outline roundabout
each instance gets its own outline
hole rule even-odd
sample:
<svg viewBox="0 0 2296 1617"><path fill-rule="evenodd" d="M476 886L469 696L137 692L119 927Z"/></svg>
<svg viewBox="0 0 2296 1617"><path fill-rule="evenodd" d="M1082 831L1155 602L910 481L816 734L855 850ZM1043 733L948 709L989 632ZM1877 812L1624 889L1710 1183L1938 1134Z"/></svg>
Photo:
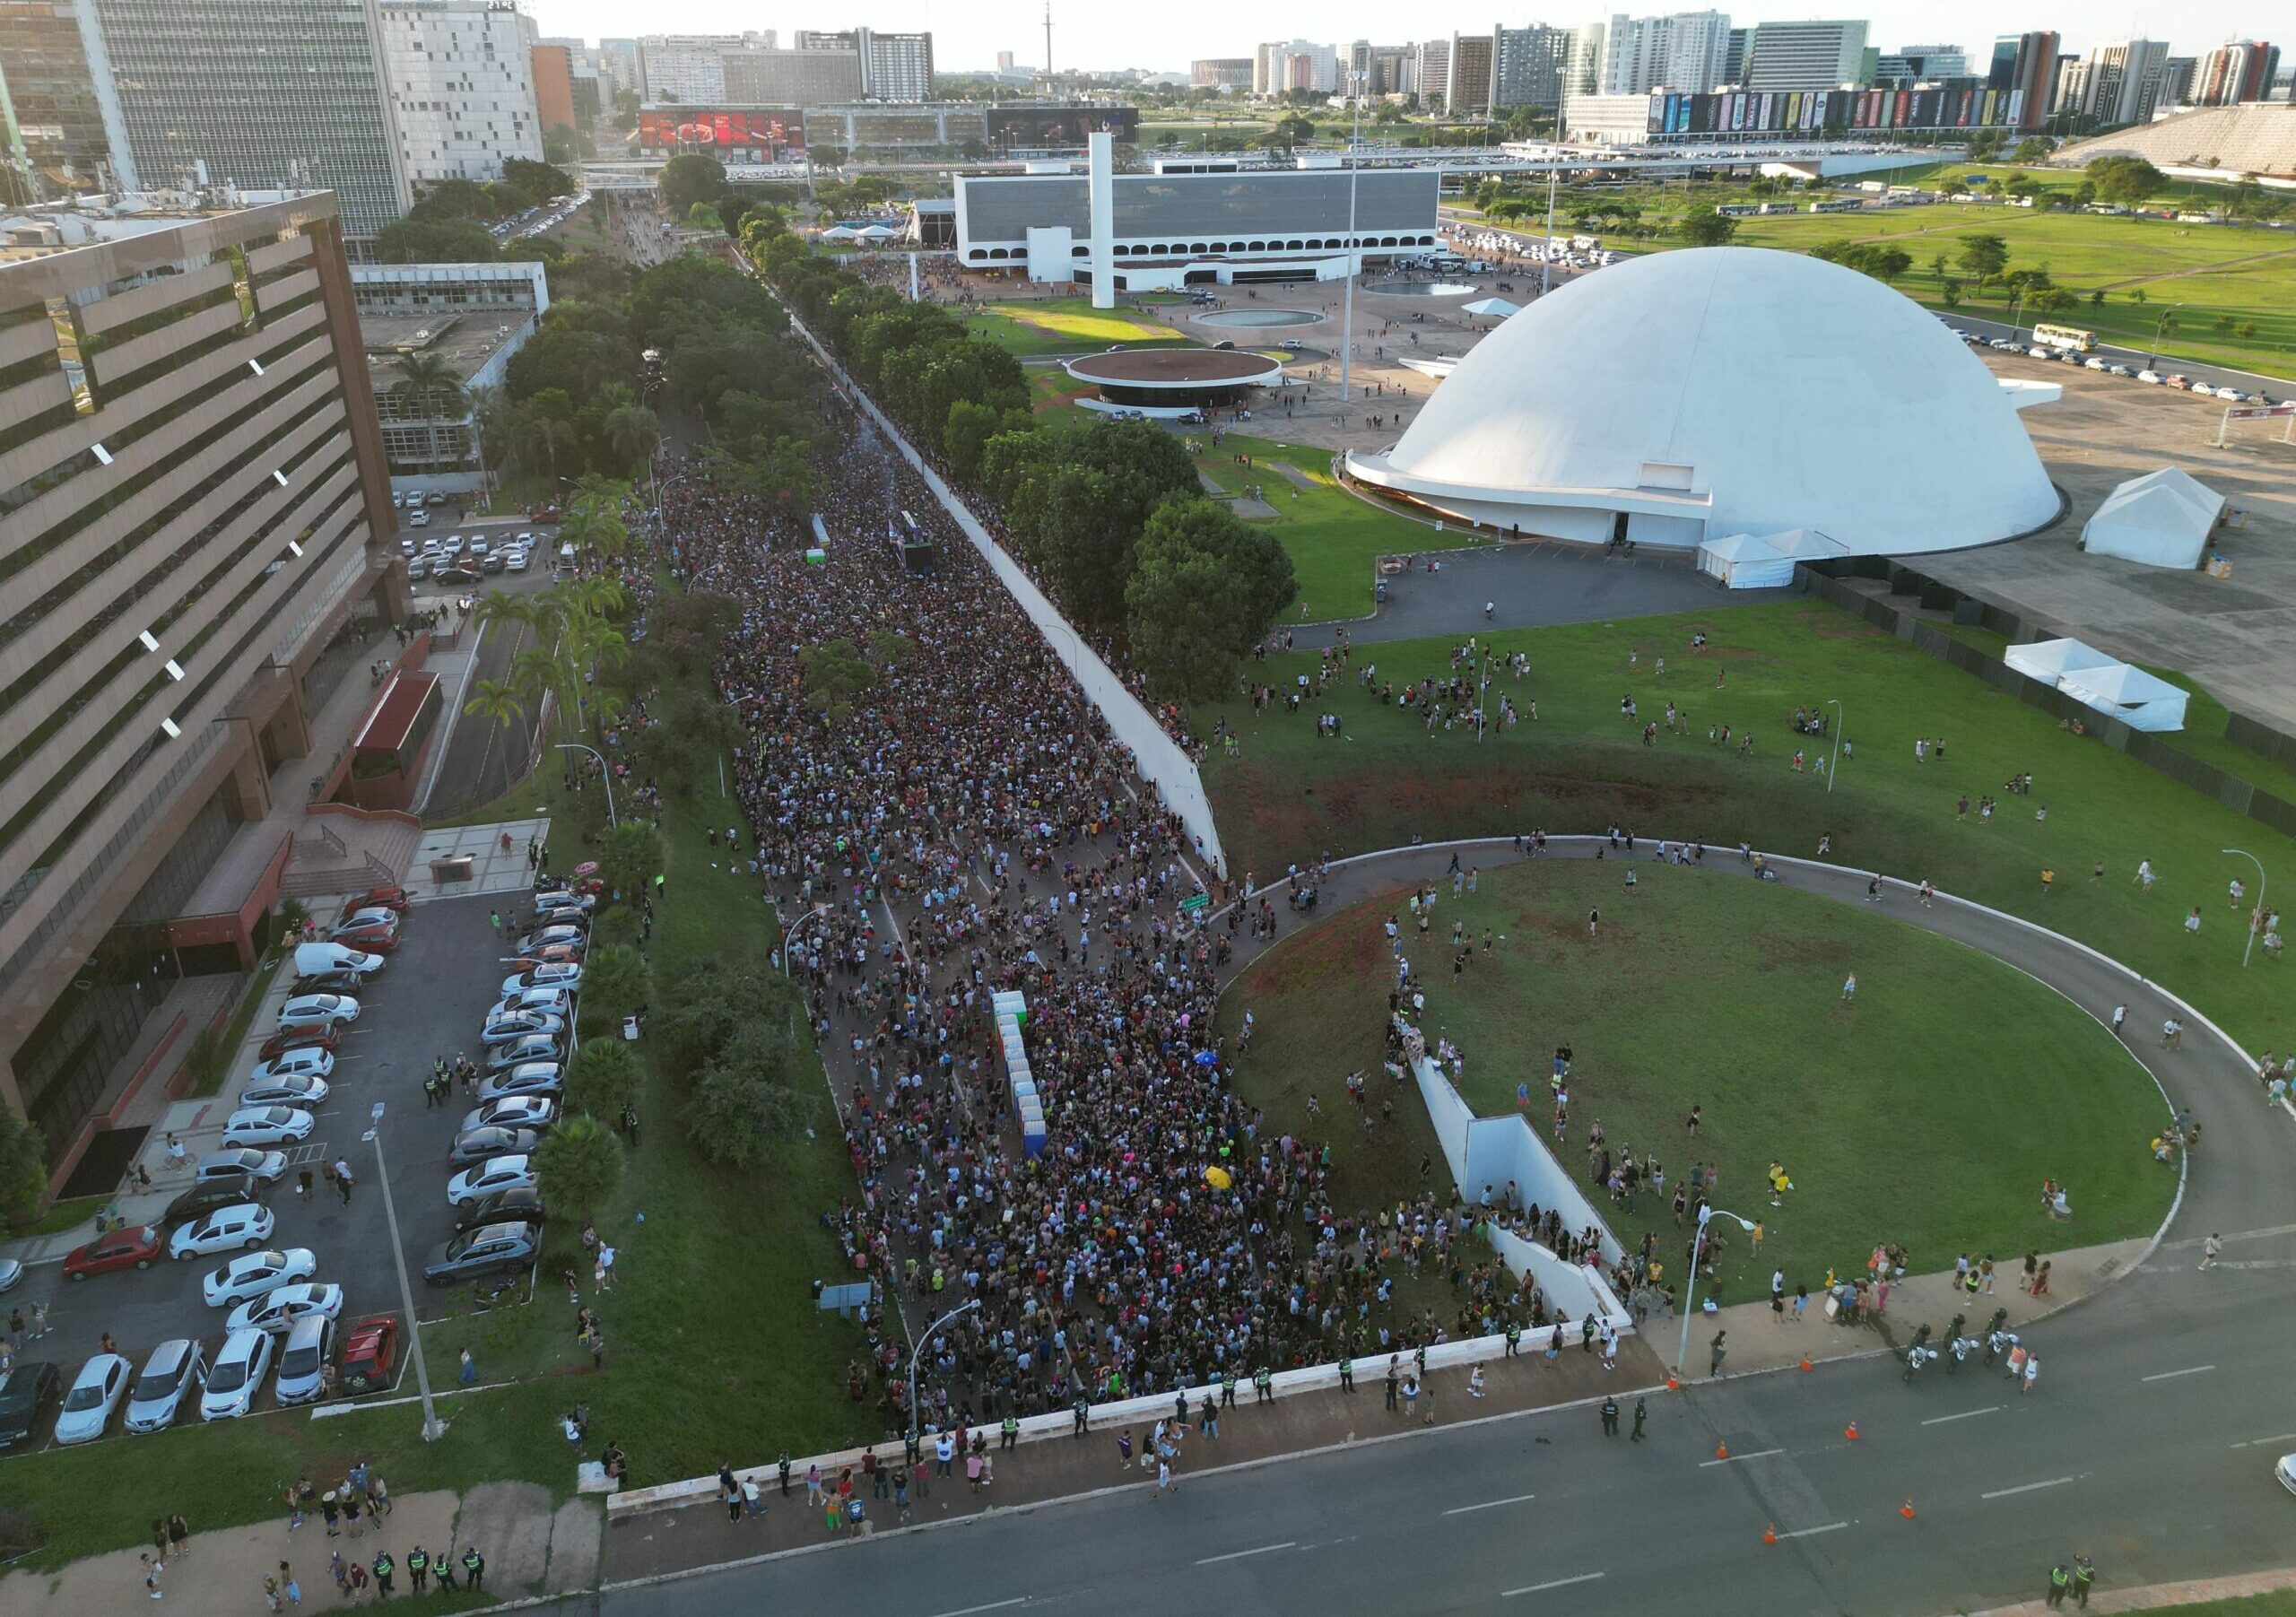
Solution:
<svg viewBox="0 0 2296 1617"><path fill-rule="evenodd" d="M1063 367L1075 381L1099 388L1099 397L1109 404L1171 411L1240 403L1256 387L1281 385L1284 372L1283 361L1245 350L1190 347L1118 350L1063 361Z"/></svg>

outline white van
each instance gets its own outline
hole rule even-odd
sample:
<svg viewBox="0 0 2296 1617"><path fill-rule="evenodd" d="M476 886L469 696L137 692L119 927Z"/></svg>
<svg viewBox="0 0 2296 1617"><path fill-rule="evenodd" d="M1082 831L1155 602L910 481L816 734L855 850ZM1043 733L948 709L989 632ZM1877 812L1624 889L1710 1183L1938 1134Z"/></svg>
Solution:
<svg viewBox="0 0 2296 1617"><path fill-rule="evenodd" d="M386 961L381 954L360 951L344 944L326 942L313 942L297 944L294 960L297 977L314 977L335 970L349 970L364 973L378 970Z"/></svg>

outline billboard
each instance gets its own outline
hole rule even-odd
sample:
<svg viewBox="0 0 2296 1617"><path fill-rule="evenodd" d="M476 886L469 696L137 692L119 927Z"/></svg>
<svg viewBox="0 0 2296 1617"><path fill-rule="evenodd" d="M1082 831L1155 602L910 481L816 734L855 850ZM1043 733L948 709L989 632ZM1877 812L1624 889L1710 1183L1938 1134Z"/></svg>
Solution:
<svg viewBox="0 0 2296 1617"><path fill-rule="evenodd" d="M1055 149L1083 148L1090 134L1107 132L1124 143L1137 140L1139 110L1127 107L1015 107L988 109L986 114L988 143L995 149Z"/></svg>
<svg viewBox="0 0 2296 1617"><path fill-rule="evenodd" d="M1896 91L1816 91L1779 93L1730 91L1704 94L1658 93L1651 98L1647 128L1654 135L1821 135L1906 129L1961 129L2006 126L2015 123L2022 97L1982 89L1972 83Z"/></svg>
<svg viewBox="0 0 2296 1617"><path fill-rule="evenodd" d="M663 158L685 152L703 152L728 161L766 162L787 152L802 152L805 144L802 112L795 109L712 109L675 106L640 109L638 128L639 155Z"/></svg>

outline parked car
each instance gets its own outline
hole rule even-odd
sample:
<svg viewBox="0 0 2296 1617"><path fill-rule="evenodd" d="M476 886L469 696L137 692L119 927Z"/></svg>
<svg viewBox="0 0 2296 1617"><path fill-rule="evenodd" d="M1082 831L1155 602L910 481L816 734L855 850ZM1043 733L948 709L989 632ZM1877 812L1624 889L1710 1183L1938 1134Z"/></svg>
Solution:
<svg viewBox="0 0 2296 1617"><path fill-rule="evenodd" d="M447 1190L448 1204L457 1207L500 1191L535 1187L536 1178L530 1157L512 1155L491 1158L451 1177Z"/></svg>
<svg viewBox="0 0 2296 1617"><path fill-rule="evenodd" d="M225 1119L222 1140L226 1146L256 1146L301 1142L309 1137L316 1128L316 1117L308 1110L286 1105L270 1105L237 1109Z"/></svg>
<svg viewBox="0 0 2296 1617"><path fill-rule="evenodd" d="M356 1321L344 1334L339 1381L347 1392L361 1393L389 1385L396 1362L400 1334L396 1316L377 1314Z"/></svg>
<svg viewBox="0 0 2296 1617"><path fill-rule="evenodd" d="M292 981L290 991L296 995L327 993L359 994L368 987L371 972L348 969L326 970L309 975L299 975Z"/></svg>
<svg viewBox="0 0 2296 1617"><path fill-rule="evenodd" d="M448 536L445 542L444 547L445 553L450 556L459 556L465 548L466 541L464 535L457 534Z"/></svg>
<svg viewBox="0 0 2296 1617"><path fill-rule="evenodd" d="M306 1025L280 1030L266 1039L258 1049L259 1057L265 1060L274 1058L290 1049L314 1048L333 1052L339 1048L341 1038L340 1030L333 1026Z"/></svg>
<svg viewBox="0 0 2296 1617"><path fill-rule="evenodd" d="M2106 371L2109 368L2109 362L2101 357L2092 356L2082 361L2083 368L2094 371Z"/></svg>
<svg viewBox="0 0 2296 1617"><path fill-rule="evenodd" d="M551 947L585 945L587 942L587 927L581 925L560 924L530 929L516 940L515 946L517 952L523 955Z"/></svg>
<svg viewBox="0 0 2296 1617"><path fill-rule="evenodd" d="M257 1201L270 1187L250 1174L238 1173L203 1183L196 1183L173 1198L157 1222L163 1230L198 1219L219 1209Z"/></svg>
<svg viewBox="0 0 2296 1617"><path fill-rule="evenodd" d="M227 1182L242 1176L269 1184L282 1179L287 1164L283 1152L244 1148L211 1152L199 1158L194 1170L195 1187Z"/></svg>
<svg viewBox="0 0 2296 1617"><path fill-rule="evenodd" d="M537 909L528 923L529 933L545 933L555 927L570 926L577 928L586 935L593 918L590 911L570 904L561 905Z"/></svg>
<svg viewBox="0 0 2296 1617"><path fill-rule="evenodd" d="M504 978L500 991L507 996L534 988L554 987L578 990L582 977L582 967L577 961L539 965Z"/></svg>
<svg viewBox="0 0 2296 1617"><path fill-rule="evenodd" d="M254 1083L292 1078L316 1078L324 1080L332 1076L335 1065L334 1052L309 1047L283 1052L263 1062L250 1072L248 1082Z"/></svg>
<svg viewBox="0 0 2296 1617"><path fill-rule="evenodd" d="M378 924L396 927L404 924L406 907L363 903L350 907L335 924L336 929Z"/></svg>
<svg viewBox="0 0 2296 1617"><path fill-rule="evenodd" d="M411 901L405 889L396 885L386 885L370 889L360 895L346 901L342 913L343 919L362 911L372 909L386 909L403 914L408 910Z"/></svg>
<svg viewBox="0 0 2296 1617"><path fill-rule="evenodd" d="M295 971L301 976L319 975L338 969L370 975L380 971L387 962L384 954L362 951L339 942L306 942L296 945L292 955ZM373 913L387 918L392 912L381 909ZM367 925L371 923L363 921L354 925Z"/></svg>
<svg viewBox="0 0 2296 1617"><path fill-rule="evenodd" d="M529 552L523 548L515 548L506 552L504 566L508 572L523 572L529 569L530 563Z"/></svg>
<svg viewBox="0 0 2296 1617"><path fill-rule="evenodd" d="M54 1440L58 1446L76 1445L101 1437L128 1387L134 1369L128 1360L117 1353L104 1352L89 1359L65 1395L54 1430Z"/></svg>
<svg viewBox="0 0 2296 1617"><path fill-rule="evenodd" d="M487 575L501 574L505 569L507 564L505 555L502 552L487 554L483 560L481 565L481 572Z"/></svg>
<svg viewBox="0 0 2296 1617"><path fill-rule="evenodd" d="M2137 371L2136 378L2140 382L2151 385L2165 385L2166 379L2165 376L2156 370L2147 369Z"/></svg>
<svg viewBox="0 0 2296 1617"><path fill-rule="evenodd" d="M227 1317L227 1329L235 1331L250 1327L283 1335L296 1321L308 1317L340 1317L344 1298L340 1285L322 1282L303 1282L277 1286L261 1296L248 1299L238 1305Z"/></svg>
<svg viewBox="0 0 2296 1617"><path fill-rule="evenodd" d="M545 1131L554 1126L558 1109L554 1099L535 1095L516 1095L499 1098L476 1107L467 1113L461 1126L465 1133L491 1128Z"/></svg>
<svg viewBox="0 0 2296 1617"><path fill-rule="evenodd" d="M72 1250L64 1260L63 1272L66 1280L82 1281L93 1274L124 1268L148 1269L160 1256L159 1230L152 1225L116 1228Z"/></svg>
<svg viewBox="0 0 2296 1617"><path fill-rule="evenodd" d="M556 1036L563 1030L566 1023L561 1016L535 1013L517 1013L488 1017L480 1035L481 1044L490 1047L500 1047L539 1035Z"/></svg>
<svg viewBox="0 0 2296 1617"><path fill-rule="evenodd" d="M264 1295L277 1287L306 1278L317 1271L317 1255L308 1248L247 1253L211 1271L203 1280L203 1295L209 1307L230 1307Z"/></svg>
<svg viewBox="0 0 2296 1617"><path fill-rule="evenodd" d="M520 1012L534 1012L551 1016L563 1017L570 1013L570 994L563 988L543 987L522 989L514 994L508 994L489 1009L484 1019L489 1022L496 1021L511 1013Z"/></svg>
<svg viewBox="0 0 2296 1617"><path fill-rule="evenodd" d="M274 1221L272 1212L259 1204L243 1203L218 1208L176 1230L169 1243L170 1257L183 1261L234 1250L252 1251L262 1248L274 1232Z"/></svg>
<svg viewBox="0 0 2296 1617"><path fill-rule="evenodd" d="M357 1021L360 1012L360 1001L354 997L339 993L291 996L282 1007L276 1025L282 1030L299 1027L325 1027Z"/></svg>
<svg viewBox="0 0 2296 1617"><path fill-rule="evenodd" d="M531 1188L513 1188L489 1195L459 1209L456 1218L457 1234L489 1224L518 1221L539 1226L546 1221L545 1209L538 1190Z"/></svg>
<svg viewBox="0 0 2296 1617"><path fill-rule="evenodd" d="M578 909L586 914L595 911L597 901L596 891L585 891L574 888L556 888L535 892L532 901L535 914L564 908Z"/></svg>
<svg viewBox="0 0 2296 1617"><path fill-rule="evenodd" d="M491 1224L468 1230L433 1248L424 1272L426 1282L440 1286L526 1269L535 1262L540 1248L539 1231L532 1225L517 1221Z"/></svg>
<svg viewBox="0 0 2296 1617"><path fill-rule="evenodd" d="M465 564L454 562L434 571L433 578L439 581L456 584L475 582L482 576L476 569Z"/></svg>
<svg viewBox="0 0 2296 1617"><path fill-rule="evenodd" d="M487 1064L490 1073L498 1073L526 1063L537 1061L554 1062L562 1059L565 1053L564 1040L555 1035L536 1033L526 1035L510 1042L495 1047L490 1051Z"/></svg>
<svg viewBox="0 0 2296 1617"><path fill-rule="evenodd" d="M292 1406L317 1401L326 1392L326 1372L334 1353L336 1322L333 1316L312 1313L298 1317L286 1330L274 1381L274 1394L281 1406Z"/></svg>
<svg viewBox="0 0 2296 1617"><path fill-rule="evenodd" d="M412 582L422 582L428 578L430 571L430 563L425 557L418 556L407 563L408 578Z"/></svg>
<svg viewBox="0 0 2296 1617"><path fill-rule="evenodd" d="M2126 378L2135 377L2136 373L2133 369L2125 364L2116 362L2107 365L2107 372L2114 377Z"/></svg>
<svg viewBox="0 0 2296 1617"><path fill-rule="evenodd" d="M47 1405L61 1400L62 1380L57 1366L49 1362L20 1361L8 1371L0 1372L0 1448L24 1442L31 1437Z"/></svg>
<svg viewBox="0 0 2296 1617"><path fill-rule="evenodd" d="M13 1258L0 1258L0 1293L4 1293L12 1290L22 1282L25 1271L21 1261Z"/></svg>
<svg viewBox="0 0 2296 1617"><path fill-rule="evenodd" d="M263 1331L241 1330L229 1335L216 1355L199 1403L202 1421L238 1418L248 1413L270 1367L274 1351L274 1337Z"/></svg>
<svg viewBox="0 0 2296 1617"><path fill-rule="evenodd" d="M173 1423L183 1406L186 1396L204 1387L207 1369L204 1352L198 1342L178 1337L163 1342L148 1357L129 1394L124 1428L133 1435L163 1430Z"/></svg>
<svg viewBox="0 0 2296 1617"><path fill-rule="evenodd" d="M386 956L395 951L398 942L398 929L396 925L370 921L337 926L330 935L331 941L349 945L358 950Z"/></svg>
<svg viewBox="0 0 2296 1617"><path fill-rule="evenodd" d="M553 944L516 956L515 964L521 971L546 964L580 963L587 956L587 946L584 943Z"/></svg>
<svg viewBox="0 0 2296 1617"><path fill-rule="evenodd" d="M564 1084L563 1067L556 1062L534 1062L523 1064L480 1081L474 1098L481 1105L513 1096L535 1096L556 1099L563 1095Z"/></svg>
<svg viewBox="0 0 2296 1617"><path fill-rule="evenodd" d="M450 1145L447 1158L449 1166L465 1166L502 1156L529 1157L538 1147L542 1137L537 1130L493 1126L481 1126L461 1132Z"/></svg>
<svg viewBox="0 0 2296 1617"><path fill-rule="evenodd" d="M330 1085L322 1078L286 1076L269 1079L249 1084L240 1091L237 1100L240 1109L284 1106L309 1109L323 1103L330 1092Z"/></svg>

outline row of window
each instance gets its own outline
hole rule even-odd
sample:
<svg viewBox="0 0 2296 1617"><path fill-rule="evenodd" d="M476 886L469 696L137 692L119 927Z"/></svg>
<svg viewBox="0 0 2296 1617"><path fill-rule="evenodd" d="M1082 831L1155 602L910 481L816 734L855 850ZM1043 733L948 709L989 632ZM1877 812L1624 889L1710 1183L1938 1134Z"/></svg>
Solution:
<svg viewBox="0 0 2296 1617"><path fill-rule="evenodd" d="M1115 245L1115 256L1164 256L1188 255L1342 250L1348 246L1347 237L1319 239L1281 239ZM1360 236L1353 240L1362 249L1436 246L1437 239L1431 235ZM1025 248L975 248L967 250L971 261L1023 261L1029 256ZM1072 256L1078 259L1089 258L1091 250L1086 244L1072 247Z"/></svg>

